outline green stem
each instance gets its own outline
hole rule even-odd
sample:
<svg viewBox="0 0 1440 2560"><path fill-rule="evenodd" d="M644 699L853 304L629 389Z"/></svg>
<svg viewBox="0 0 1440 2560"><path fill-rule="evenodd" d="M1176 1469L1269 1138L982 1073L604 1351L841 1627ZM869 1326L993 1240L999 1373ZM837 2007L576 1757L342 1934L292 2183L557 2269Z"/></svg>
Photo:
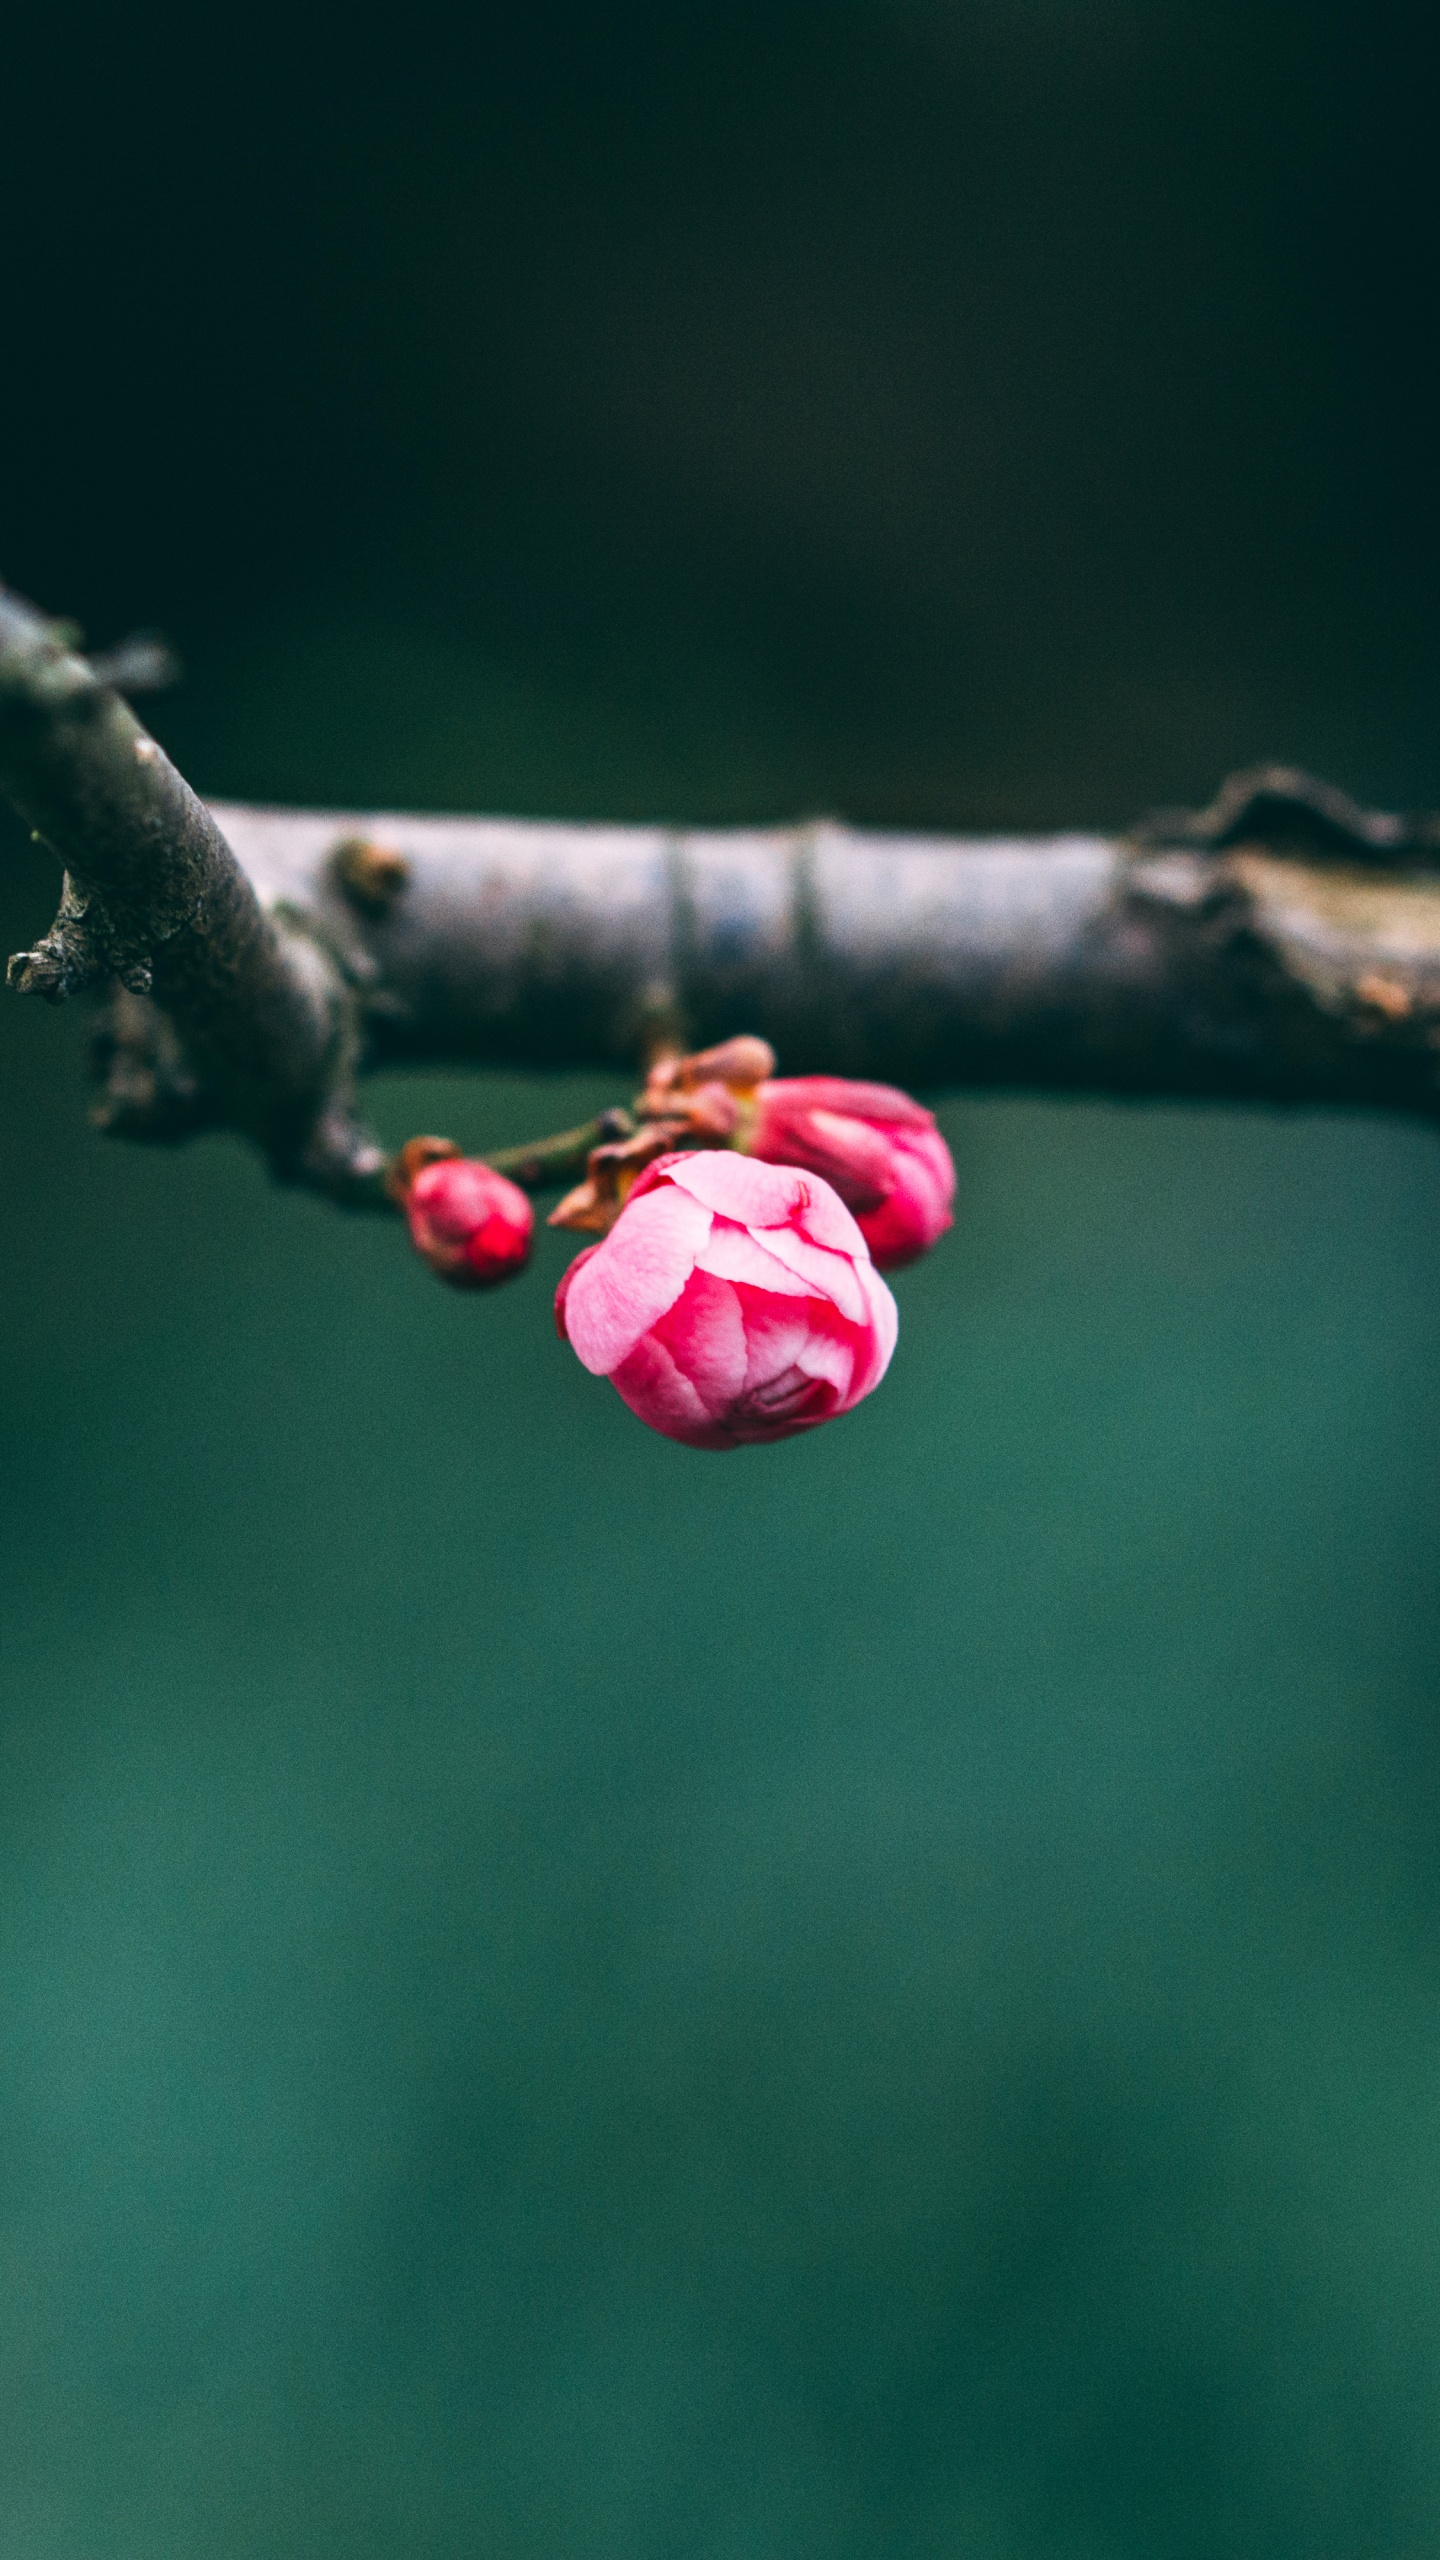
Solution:
<svg viewBox="0 0 1440 2560"><path fill-rule="evenodd" d="M492 1152L484 1161L528 1191L569 1185L583 1178L592 1148L634 1134L635 1123L628 1112L614 1107L581 1126L522 1146Z"/></svg>

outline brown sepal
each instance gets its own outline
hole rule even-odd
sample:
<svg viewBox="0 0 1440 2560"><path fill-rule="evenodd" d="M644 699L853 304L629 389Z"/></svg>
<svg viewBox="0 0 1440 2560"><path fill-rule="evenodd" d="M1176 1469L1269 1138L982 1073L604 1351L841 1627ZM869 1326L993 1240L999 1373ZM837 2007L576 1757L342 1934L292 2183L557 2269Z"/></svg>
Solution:
<svg viewBox="0 0 1440 2560"><path fill-rule="evenodd" d="M599 1146L589 1154L586 1179L570 1191L549 1215L548 1225L603 1236L613 1226L638 1175L654 1160L683 1146L690 1131L686 1119L653 1120L629 1138Z"/></svg>
<svg viewBox="0 0 1440 2560"><path fill-rule="evenodd" d="M451 1139L421 1134L407 1141L390 1163L385 1176L386 1193L403 1208L416 1178L430 1164L459 1156L461 1150Z"/></svg>
<svg viewBox="0 0 1440 2560"><path fill-rule="evenodd" d="M749 1097L757 1087L774 1076L777 1060L770 1044L754 1035L738 1035L710 1049L686 1056L668 1055L654 1062L638 1109L646 1116L675 1110L680 1098L697 1092L701 1088L718 1085L739 1096Z"/></svg>

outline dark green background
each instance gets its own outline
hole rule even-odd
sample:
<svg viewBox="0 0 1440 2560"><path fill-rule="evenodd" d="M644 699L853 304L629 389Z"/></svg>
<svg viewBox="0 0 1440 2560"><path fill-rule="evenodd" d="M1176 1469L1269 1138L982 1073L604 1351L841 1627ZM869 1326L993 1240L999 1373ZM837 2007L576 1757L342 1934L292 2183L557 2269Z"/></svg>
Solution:
<svg viewBox="0 0 1440 2560"><path fill-rule="evenodd" d="M554 1239L528 1282L478 1304L439 1291L391 1233L279 1194L226 1142L153 1158L85 1135L79 1018L0 1007L6 1319L0 1353L0 2556L22 2560L1198 2560L1440 2555L1440 1687L1435 1670L1440 1166L1430 1134L1366 1121L956 1100L944 1109L962 1180L956 1234L900 1286L902 1344L886 1390L838 1431L716 1462L651 1439L553 1338ZM745 818L823 809L920 824L1113 821L1278 752L1384 801L1436 800L1433 77L1408 11L1025 4L652 9L632 4L442 21L74 16L7 38L0 565L99 638L162 622L191 664L156 725L203 788L264 797ZM379 1092L383 1123L497 1144L594 1107L600 1087L484 1079ZM6 830L6 947L49 920L49 865Z"/></svg>

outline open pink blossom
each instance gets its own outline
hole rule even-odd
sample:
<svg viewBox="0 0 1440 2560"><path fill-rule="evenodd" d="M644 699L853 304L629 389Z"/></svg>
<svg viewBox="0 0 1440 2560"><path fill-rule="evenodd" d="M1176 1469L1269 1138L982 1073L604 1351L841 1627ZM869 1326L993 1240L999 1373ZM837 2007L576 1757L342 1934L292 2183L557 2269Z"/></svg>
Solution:
<svg viewBox="0 0 1440 2560"><path fill-rule="evenodd" d="M482 1161L451 1154L426 1163L399 1191L415 1249L439 1276L460 1289L479 1289L493 1286L521 1272L529 1258L535 1220L529 1199L516 1185Z"/></svg>
<svg viewBox="0 0 1440 2560"><path fill-rule="evenodd" d="M876 1264L882 1270L900 1267L925 1253L951 1225L955 1178L952 1156L930 1113L899 1089L834 1077L771 1079L759 1085L749 1153L767 1162L791 1165L823 1176L853 1213Z"/></svg>
<svg viewBox="0 0 1440 2560"><path fill-rule="evenodd" d="M610 1233L571 1264L556 1296L557 1325L588 1369L610 1379L629 1407L655 1429L690 1446L718 1450L789 1435L845 1413L881 1381L895 1347L897 1311L852 1217L825 1180L722 1150L667 1154L641 1174Z"/></svg>

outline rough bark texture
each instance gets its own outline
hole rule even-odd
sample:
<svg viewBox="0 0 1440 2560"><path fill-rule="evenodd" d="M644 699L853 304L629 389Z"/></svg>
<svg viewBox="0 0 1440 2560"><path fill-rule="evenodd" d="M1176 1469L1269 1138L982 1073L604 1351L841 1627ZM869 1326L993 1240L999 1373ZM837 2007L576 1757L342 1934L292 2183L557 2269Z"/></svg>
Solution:
<svg viewBox="0 0 1440 2560"><path fill-rule="evenodd" d="M280 1175L338 1191L374 1182L381 1154L355 1125L349 1099L359 1036L358 1012L333 957L298 917L288 921L266 906L211 816L120 696L68 645L70 634L0 590L0 779L16 810L66 865L59 914L44 940L9 963L10 985L57 1001L82 988L119 982L105 1122L120 1132L176 1138L206 1126L230 1126L257 1140Z"/></svg>
<svg viewBox="0 0 1440 2560"><path fill-rule="evenodd" d="M370 1053L377 1059L633 1065L647 1037L672 1024L697 1047L744 1028L771 1040L787 1073L826 1069L934 1088L972 1084L1382 1105L1430 1114L1440 1106L1440 879L1429 823L1372 819L1300 776L1272 776L1227 792L1213 813L1167 820L1135 835L933 840L854 834L834 825L729 833L222 809L216 813L262 895L314 913L363 984ZM390 884L383 906L363 905L346 889L334 847L380 847Z"/></svg>
<svg viewBox="0 0 1440 2560"><path fill-rule="evenodd" d="M660 1038L704 1046L743 1028L771 1040L787 1073L829 1069L931 1090L974 1084L1440 1111L1440 822L1364 813L1335 791L1281 768L1235 779L1208 812L1169 814L1125 835L928 839L856 834L829 823L770 831L698 831L203 807L122 702L34 611L0 594L0 786L69 866L59 918L47 939L12 965L12 982L56 996L101 977L120 981L100 1045L104 1126L162 1140L223 1124L254 1136L279 1172L359 1203L381 1198L379 1151L353 1118L354 1069L400 1061L612 1066L627 1079ZM533 1179L558 1178L538 1154Z"/></svg>

